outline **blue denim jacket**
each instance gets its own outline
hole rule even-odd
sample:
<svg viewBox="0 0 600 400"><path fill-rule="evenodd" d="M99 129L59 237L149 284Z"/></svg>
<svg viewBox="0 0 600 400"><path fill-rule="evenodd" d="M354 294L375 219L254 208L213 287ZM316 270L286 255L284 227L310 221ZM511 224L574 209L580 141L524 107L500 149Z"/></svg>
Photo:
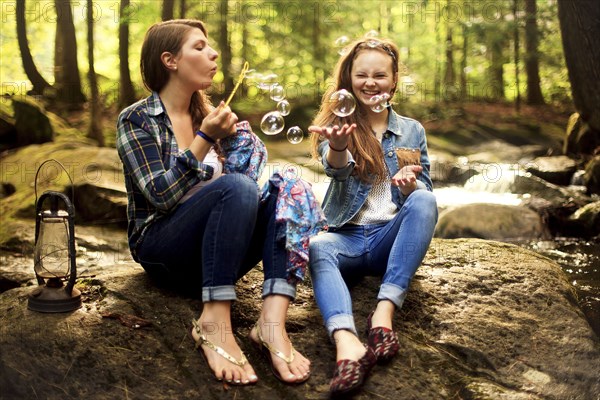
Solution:
<svg viewBox="0 0 600 400"><path fill-rule="evenodd" d="M328 141L324 141L319 146L319 153L322 158L325 172L329 177L333 178L329 186L322 205L330 230L334 230L346 224L360 209L363 205L371 188L371 184L362 182L352 173L355 165L352 155L348 151L348 165L341 168L334 168L329 165L326 158L329 148ZM423 171L418 175L417 190L421 189L432 191L432 182L429 174L430 168L424 127L416 120L399 115L390 108L387 131L383 136L382 143L383 155L390 177L394 176L399 170L397 154L395 150L401 148L420 149L420 161ZM398 187L391 186L393 203L400 209L408 196L403 195Z"/></svg>

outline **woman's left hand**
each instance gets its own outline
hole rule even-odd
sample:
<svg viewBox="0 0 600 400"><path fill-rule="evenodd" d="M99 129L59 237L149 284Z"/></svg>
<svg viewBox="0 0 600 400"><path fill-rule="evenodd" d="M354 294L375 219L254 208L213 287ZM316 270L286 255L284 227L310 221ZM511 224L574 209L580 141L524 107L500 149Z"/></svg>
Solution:
<svg viewBox="0 0 600 400"><path fill-rule="evenodd" d="M416 180L417 182L417 176L423 169L423 167L418 165L407 165L394 175L391 180L391 184L400 188L402 194L406 196L413 192L417 187Z"/></svg>

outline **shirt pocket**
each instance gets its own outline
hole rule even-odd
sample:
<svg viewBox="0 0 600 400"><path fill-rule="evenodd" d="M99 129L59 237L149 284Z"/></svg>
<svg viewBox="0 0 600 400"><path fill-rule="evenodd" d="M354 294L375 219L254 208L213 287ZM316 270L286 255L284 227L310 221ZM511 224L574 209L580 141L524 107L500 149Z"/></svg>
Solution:
<svg viewBox="0 0 600 400"><path fill-rule="evenodd" d="M399 170L408 165L421 165L420 159L421 153L419 148L407 148L404 147L400 148L396 148L395 150L398 162Z"/></svg>

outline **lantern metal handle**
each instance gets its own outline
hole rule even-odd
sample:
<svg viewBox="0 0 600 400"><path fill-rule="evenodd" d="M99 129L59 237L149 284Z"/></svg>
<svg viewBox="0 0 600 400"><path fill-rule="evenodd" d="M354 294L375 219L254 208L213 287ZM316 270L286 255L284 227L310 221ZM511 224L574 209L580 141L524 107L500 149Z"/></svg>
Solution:
<svg viewBox="0 0 600 400"><path fill-rule="evenodd" d="M38 197L37 186L38 180L38 176L44 165L50 162L53 162L59 165L66 174L71 184L71 198L74 202L74 184L72 179L67 170L62 163L55 159L49 159L45 161L38 167L34 180L35 206L37 208ZM73 214L74 216L74 209Z"/></svg>

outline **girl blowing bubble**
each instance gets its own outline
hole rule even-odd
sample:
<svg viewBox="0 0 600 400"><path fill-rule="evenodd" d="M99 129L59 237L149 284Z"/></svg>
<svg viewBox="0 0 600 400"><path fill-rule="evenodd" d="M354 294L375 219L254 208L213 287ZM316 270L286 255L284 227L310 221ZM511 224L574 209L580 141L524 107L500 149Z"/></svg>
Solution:
<svg viewBox="0 0 600 400"><path fill-rule="evenodd" d="M199 319L193 321L192 335L217 379L240 385L254 383L258 378L236 341L231 322L231 304L236 299L235 282L262 259L264 268L263 305L258 321L250 333L250 340L265 352L275 376L286 383L299 383L308 380L311 362L293 348L285 328L288 305L296 294L295 280L290 278L285 245L276 240L275 226L276 195L260 198L256 181L266 157L265 145L253 135L247 122L238 123L238 118L223 101L214 109L205 93L217 71L217 52L211 47L204 24L196 20L172 20L153 25L147 32L142 48L141 71L144 83L153 94L121 111L118 121L117 148L123 164L128 195L129 245L134 258L153 277L189 286L202 296L203 308ZM225 162L231 143L244 143L237 155L248 153L253 161L244 173L231 172Z"/></svg>

